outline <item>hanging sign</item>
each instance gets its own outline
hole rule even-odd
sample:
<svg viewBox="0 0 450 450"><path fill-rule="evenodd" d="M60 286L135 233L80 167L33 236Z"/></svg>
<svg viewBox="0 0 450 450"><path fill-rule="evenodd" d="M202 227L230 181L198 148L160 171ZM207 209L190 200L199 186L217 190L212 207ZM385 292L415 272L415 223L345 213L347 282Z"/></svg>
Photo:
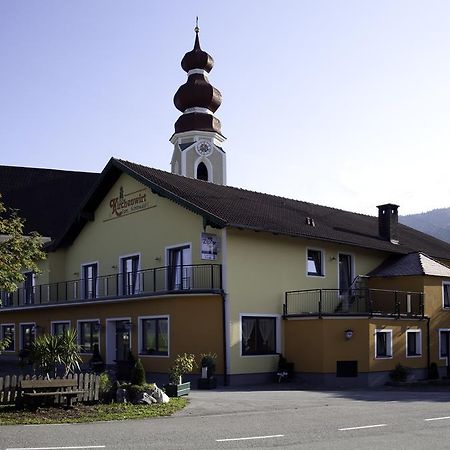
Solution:
<svg viewBox="0 0 450 450"><path fill-rule="evenodd" d="M217 235L208 233L201 233L201 260L216 260L219 251L220 243L220 239Z"/></svg>

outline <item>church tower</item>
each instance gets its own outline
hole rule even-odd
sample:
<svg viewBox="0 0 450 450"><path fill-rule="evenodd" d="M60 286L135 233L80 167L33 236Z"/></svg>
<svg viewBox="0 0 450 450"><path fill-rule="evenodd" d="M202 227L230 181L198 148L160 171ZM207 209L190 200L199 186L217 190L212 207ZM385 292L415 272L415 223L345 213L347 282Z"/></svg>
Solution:
<svg viewBox="0 0 450 450"><path fill-rule="evenodd" d="M187 82L180 87L174 97L174 103L176 107L182 114L175 123L175 132L169 141L175 146L171 162L171 172L188 177L225 185L226 181L226 156L220 145L226 139L221 133L221 123L214 115L222 100L221 92L209 83L208 75L214 64L213 58L206 52L201 49L199 39L199 29L197 24L195 30L196 36L193 50L185 54L181 62L181 66L188 76Z"/></svg>

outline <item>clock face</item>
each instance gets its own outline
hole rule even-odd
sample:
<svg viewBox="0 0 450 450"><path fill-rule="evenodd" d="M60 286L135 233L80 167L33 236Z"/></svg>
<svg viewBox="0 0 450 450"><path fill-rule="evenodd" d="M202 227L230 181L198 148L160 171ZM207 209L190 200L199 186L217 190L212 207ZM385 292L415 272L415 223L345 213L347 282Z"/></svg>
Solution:
<svg viewBox="0 0 450 450"><path fill-rule="evenodd" d="M199 155L203 156L207 156L211 154L212 152L212 146L210 142L206 141L202 140L204 141L199 141L196 146L196 150Z"/></svg>

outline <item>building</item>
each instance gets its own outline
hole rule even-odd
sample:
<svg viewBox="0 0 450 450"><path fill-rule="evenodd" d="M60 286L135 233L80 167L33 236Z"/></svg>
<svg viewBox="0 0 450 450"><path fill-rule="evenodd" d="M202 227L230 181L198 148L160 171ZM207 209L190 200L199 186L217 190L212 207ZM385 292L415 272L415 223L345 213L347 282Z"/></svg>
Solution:
<svg viewBox="0 0 450 450"><path fill-rule="evenodd" d="M187 82L175 94L174 103L182 113L175 125L171 173L113 158L99 175L0 166L0 190L21 178L29 186L8 191L4 198L13 206L19 205L29 224L49 238L48 255L40 274L29 274L23 287L12 294L4 294L0 315L0 335L14 338L9 350L1 358L15 359L42 332L60 333L68 327L75 327L86 363L96 344L108 365L126 359L130 350L140 357L149 374L166 374L174 357L180 353L217 353L217 372L223 382L233 384L272 381L281 352L294 366L299 379L331 385L384 383L389 372L399 363L412 368L415 377L424 377L432 361L445 371L450 335L450 245L398 223L398 206L391 204L378 206L378 218L226 186L226 161L219 119L213 116L221 103L221 93L209 83L208 77L214 59L200 48L197 28L194 49L183 56L182 67L188 74ZM45 216L29 202L30 188L48 205ZM51 184L60 175L72 179L77 191Z"/></svg>

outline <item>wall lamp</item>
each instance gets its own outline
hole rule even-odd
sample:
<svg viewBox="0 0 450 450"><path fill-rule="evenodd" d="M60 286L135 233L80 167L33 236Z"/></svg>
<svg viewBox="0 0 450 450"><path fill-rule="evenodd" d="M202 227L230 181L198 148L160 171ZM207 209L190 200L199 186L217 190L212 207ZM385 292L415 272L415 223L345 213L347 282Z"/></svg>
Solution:
<svg viewBox="0 0 450 450"><path fill-rule="evenodd" d="M344 331L345 335L345 337L348 341L349 340L353 337L354 333L355 332L351 329L348 329Z"/></svg>

